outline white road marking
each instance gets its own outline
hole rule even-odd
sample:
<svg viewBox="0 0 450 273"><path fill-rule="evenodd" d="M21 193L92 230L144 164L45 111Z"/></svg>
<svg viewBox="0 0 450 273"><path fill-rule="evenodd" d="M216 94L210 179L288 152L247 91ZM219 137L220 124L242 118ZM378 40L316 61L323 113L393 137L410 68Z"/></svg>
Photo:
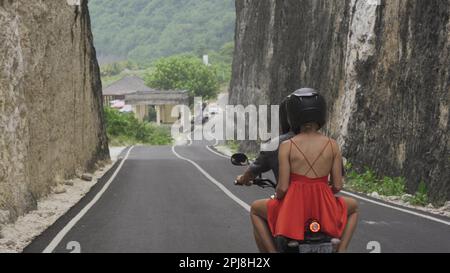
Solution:
<svg viewBox="0 0 450 273"><path fill-rule="evenodd" d="M364 220L363 223L366 224L371 225L375 225L378 223L375 221L368 221Z"/></svg>
<svg viewBox="0 0 450 273"><path fill-rule="evenodd" d="M366 198L363 197L349 192L343 191L341 192L344 194L367 202L381 206L399 211L405 213L409 214L429 220L450 226L450 221L446 221L438 218L423 214L417 212L402 208L394 206L380 202ZM225 158L226 157L225 156L218 153L207 147L208 150L217 155Z"/></svg>
<svg viewBox="0 0 450 273"><path fill-rule="evenodd" d="M394 206L380 202L376 201L348 192L343 191L342 193L349 196L368 202L374 204L381 206L399 211L419 217L450 226L450 221L446 221L438 218L423 214L409 210L402 208Z"/></svg>
<svg viewBox="0 0 450 273"><path fill-rule="evenodd" d="M101 197L108 188L115 178L121 169L124 163L127 159L134 146L132 146L129 150L116 170L107 182L103 187L91 201L71 220L54 238L50 243L44 250L43 253L52 253L56 247L57 247L67 234L77 223L95 204Z"/></svg>
<svg viewBox="0 0 450 273"><path fill-rule="evenodd" d="M172 151L174 155L180 159L188 162L195 166L205 177L218 187L230 198L242 207L248 212L250 212L250 206L236 196L230 191L221 183L219 182L207 172L196 163L193 161L178 154L175 150L175 146L172 146Z"/></svg>

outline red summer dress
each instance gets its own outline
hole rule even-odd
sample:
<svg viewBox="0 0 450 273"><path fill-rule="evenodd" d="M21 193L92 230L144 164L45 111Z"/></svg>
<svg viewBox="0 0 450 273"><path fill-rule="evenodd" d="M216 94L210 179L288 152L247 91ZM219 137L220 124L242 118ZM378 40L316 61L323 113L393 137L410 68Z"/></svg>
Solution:
<svg viewBox="0 0 450 273"><path fill-rule="evenodd" d="M326 234L334 238L341 238L347 222L347 208L343 199L335 196L328 184L328 176L314 179L303 175L292 173L290 179L290 183L289 188L283 200L270 200L268 203L268 223L273 236L283 236L291 239L300 241L304 240L305 226L309 220L318 220L321 225L321 231ZM310 167L310 172L312 169L315 173L313 166L331 142L331 139L314 163L310 164L306 157L305 158ZM299 151L305 156L296 143L291 140L291 148L293 143Z"/></svg>

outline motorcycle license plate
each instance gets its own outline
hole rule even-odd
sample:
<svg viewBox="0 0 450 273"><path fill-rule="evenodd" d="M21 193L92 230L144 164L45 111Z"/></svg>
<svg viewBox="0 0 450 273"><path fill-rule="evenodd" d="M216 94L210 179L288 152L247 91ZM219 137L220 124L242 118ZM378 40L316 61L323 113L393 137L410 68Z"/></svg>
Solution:
<svg viewBox="0 0 450 273"><path fill-rule="evenodd" d="M320 244L303 244L299 246L299 252L302 253L333 253L333 247L331 243L324 243Z"/></svg>

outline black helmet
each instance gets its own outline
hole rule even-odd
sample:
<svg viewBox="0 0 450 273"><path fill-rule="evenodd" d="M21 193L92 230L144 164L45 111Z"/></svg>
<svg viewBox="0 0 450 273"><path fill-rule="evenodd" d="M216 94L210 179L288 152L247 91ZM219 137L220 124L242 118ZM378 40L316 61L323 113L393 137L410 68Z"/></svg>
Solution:
<svg viewBox="0 0 450 273"><path fill-rule="evenodd" d="M281 103L280 105L279 112L280 133L283 135L288 133L292 130L288 121L287 106L288 102L288 98L286 97Z"/></svg>
<svg viewBox="0 0 450 273"><path fill-rule="evenodd" d="M297 90L288 97L287 113L288 111L288 119L292 129L296 133L300 133L301 127L302 126L308 123L314 122L318 124L320 128L324 126L326 122L326 112L327 108L325 99L316 90L309 88L305 88Z"/></svg>

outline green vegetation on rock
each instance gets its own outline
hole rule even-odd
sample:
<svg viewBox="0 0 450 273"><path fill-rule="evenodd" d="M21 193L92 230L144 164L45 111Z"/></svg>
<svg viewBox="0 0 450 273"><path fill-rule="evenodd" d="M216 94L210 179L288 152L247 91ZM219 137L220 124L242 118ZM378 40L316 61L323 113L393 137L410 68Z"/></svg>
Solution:
<svg viewBox="0 0 450 273"><path fill-rule="evenodd" d="M421 206L425 206L429 204L428 191L425 183L422 181L419 185L418 189L414 196L408 200L411 204Z"/></svg>
<svg viewBox="0 0 450 273"><path fill-rule="evenodd" d="M346 179L346 186L348 189L367 194L377 193L382 196L398 196L400 197L405 196L404 201L417 206L424 206L428 205L430 201L428 195L428 191L425 182L420 182L417 192L413 195L406 194L406 185L405 178L401 177L387 177L379 178L372 170L368 169L363 173L358 173L352 169L352 165L349 163L346 167L348 173Z"/></svg>
<svg viewBox="0 0 450 273"><path fill-rule="evenodd" d="M371 193L376 192L381 195L388 196L400 196L405 193L405 179L401 177L392 178L388 177L378 178L373 171L367 169L363 174L359 174L354 171L348 173L346 181L349 188L359 192L366 193Z"/></svg>

